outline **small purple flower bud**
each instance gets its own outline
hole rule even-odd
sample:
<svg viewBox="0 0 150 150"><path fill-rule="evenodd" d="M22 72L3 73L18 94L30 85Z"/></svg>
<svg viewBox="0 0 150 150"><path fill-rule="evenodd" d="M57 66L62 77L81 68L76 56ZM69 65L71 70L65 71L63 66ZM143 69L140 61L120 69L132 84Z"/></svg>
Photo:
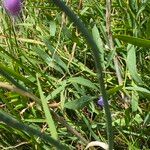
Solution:
<svg viewBox="0 0 150 150"><path fill-rule="evenodd" d="M3 0L3 5L7 12L13 16L16 16L20 13L21 9L21 0Z"/></svg>
<svg viewBox="0 0 150 150"><path fill-rule="evenodd" d="M103 97L101 96L100 96L98 101L97 102L98 106L103 107L104 105Z"/></svg>

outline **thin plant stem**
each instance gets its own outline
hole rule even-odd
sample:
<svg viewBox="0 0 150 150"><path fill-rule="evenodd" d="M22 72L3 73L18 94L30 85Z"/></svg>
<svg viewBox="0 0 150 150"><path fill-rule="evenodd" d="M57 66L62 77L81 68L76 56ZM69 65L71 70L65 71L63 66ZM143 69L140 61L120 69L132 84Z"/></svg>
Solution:
<svg viewBox="0 0 150 150"><path fill-rule="evenodd" d="M101 90L102 95L104 100L104 107L106 116L107 124L107 134L108 138L109 150L112 150L113 148L113 137L112 122L111 115L108 102L107 96L104 83L103 72L102 66L100 62L101 62L100 57L99 50L96 44L91 35L88 31L84 24L83 23L77 16L74 12L67 7L63 1L59 0L53 0L54 3L63 11L64 11L73 22L74 24L83 35L86 39L88 44L92 47L92 50L95 62L95 67L96 65L98 79Z"/></svg>
<svg viewBox="0 0 150 150"><path fill-rule="evenodd" d="M108 45L111 50L115 49L114 48L114 45L112 33L111 28L111 10L112 0L106 0L106 29L108 37ZM122 85L123 83L121 74L119 66L119 62L117 58L117 57L116 53L115 56L113 60L114 60L114 64L116 72L116 77L117 75L119 85ZM122 99L124 99L124 94L125 93L121 92Z"/></svg>

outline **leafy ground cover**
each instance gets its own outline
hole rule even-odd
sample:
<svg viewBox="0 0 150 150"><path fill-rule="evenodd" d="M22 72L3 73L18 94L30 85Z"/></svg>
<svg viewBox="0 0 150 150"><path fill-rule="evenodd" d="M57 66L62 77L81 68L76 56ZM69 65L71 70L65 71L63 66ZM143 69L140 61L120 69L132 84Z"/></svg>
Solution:
<svg viewBox="0 0 150 150"><path fill-rule="evenodd" d="M7 121L7 125L1 121L0 124L0 149L44 149L55 149L54 145L64 146L65 145L71 149L84 149L90 141L98 141L107 143L106 119L103 106L98 106L97 102L101 95L101 91L98 82L94 60L91 48L77 28L73 24L64 12L63 12L51 1L35 0L33 1L23 1L23 7L19 17L13 17L8 14L1 4L0 11L0 107L4 115L9 115L17 120L12 123ZM148 0L143 1L131 0L117 0L112 2L111 9L111 25L109 21L108 1L98 0L78 0L68 1L66 3L79 17L84 23L98 46L102 65L105 85L108 97L112 120L114 139L114 149L147 150L150 148L149 130L150 126L150 107L149 103L150 97L150 3ZM32 135L30 127L41 132ZM47 136L39 135L46 132ZM108 29L112 30L112 37L110 32ZM48 135L53 138L47 139ZM57 143L51 139L56 139Z"/></svg>

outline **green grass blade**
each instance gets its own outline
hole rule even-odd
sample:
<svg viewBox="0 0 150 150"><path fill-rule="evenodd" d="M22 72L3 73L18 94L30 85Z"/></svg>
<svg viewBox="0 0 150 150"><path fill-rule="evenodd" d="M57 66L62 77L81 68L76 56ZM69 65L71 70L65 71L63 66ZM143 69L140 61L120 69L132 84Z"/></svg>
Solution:
<svg viewBox="0 0 150 150"><path fill-rule="evenodd" d="M111 113L109 107L108 100L105 88L103 74L103 70L102 66L100 62L99 49L96 44L94 40L89 32L83 23L74 12L67 7L63 1L59 0L53 0L53 1L60 9L64 11L73 22L74 24L79 30L83 35L85 38L87 42L92 48L93 56L94 56L95 66L96 66L98 79L102 94L104 101L104 107L106 116L107 124L107 133L108 137L109 149L112 150L113 148L113 137L112 122Z"/></svg>
<svg viewBox="0 0 150 150"><path fill-rule="evenodd" d="M102 39L101 39L99 31L96 25L95 24L92 30L93 40L94 38L95 42L97 45L99 49L101 56L100 54L101 60L100 58L103 69L104 67L104 51Z"/></svg>
<svg viewBox="0 0 150 150"><path fill-rule="evenodd" d="M56 127L52 118L52 116L49 109L47 102L43 94L43 93L39 80L37 75L37 79L38 89L39 91L42 104L46 119L47 125L48 123L49 129L51 134L54 139L58 139L58 135L57 132Z"/></svg>
<svg viewBox="0 0 150 150"><path fill-rule="evenodd" d="M4 70L0 69L0 74L3 76L9 81L17 87L23 90L28 91L27 88L20 84L12 77L6 72Z"/></svg>
<svg viewBox="0 0 150 150"><path fill-rule="evenodd" d="M58 149L60 150L64 149L65 150L69 150L69 148L63 145L59 142L56 140L55 140L49 136L49 135L45 133L40 133L42 132L38 130L28 126L18 121L10 116L4 112L5 111L0 110L0 121L2 121L8 125L9 126L14 128L18 130L21 130L27 133L31 136L36 136L40 138L46 142L47 142L53 145Z"/></svg>
<svg viewBox="0 0 150 150"><path fill-rule="evenodd" d="M88 97L90 96L84 96L79 99L72 101L68 101L70 102L65 103L64 107L69 108L67 109L77 110L81 109L87 105L88 103L89 105L89 102L93 100L95 97L90 97L92 96Z"/></svg>
<svg viewBox="0 0 150 150"><path fill-rule="evenodd" d="M17 79L18 80L22 81L27 84L34 85L31 81L19 74L13 70L5 66L1 63L0 64L0 69L5 71L6 72L10 75Z"/></svg>
<svg viewBox="0 0 150 150"><path fill-rule="evenodd" d="M34 47L34 51L39 55L39 57L43 58L42 59L48 66L49 67L54 68L52 69L56 70L62 74L64 74L63 69L62 71L61 67L58 66L56 61L49 56L45 51L41 49L36 47L35 49Z"/></svg>
<svg viewBox="0 0 150 150"><path fill-rule="evenodd" d="M127 50L128 51L127 58L127 66L129 70L129 72L132 78L138 83L142 84L143 82L137 72L136 61L136 56L135 49L133 45L128 45Z"/></svg>
<svg viewBox="0 0 150 150"><path fill-rule="evenodd" d="M94 83L93 83L89 80L82 77L73 77L71 78L70 79L69 77L68 82L72 83L76 83L81 85L86 86L93 89L97 89L97 88Z"/></svg>
<svg viewBox="0 0 150 150"><path fill-rule="evenodd" d="M124 35L114 35L114 38L116 38L127 43L129 43L133 45L141 47L145 47L150 48L150 40L142 39L143 38L138 38L130 36Z"/></svg>
<svg viewBox="0 0 150 150"><path fill-rule="evenodd" d="M150 98L150 91L147 89L142 87L136 86L132 87L128 87L124 88L127 90L131 90L140 92L147 95L146 96L148 95Z"/></svg>
<svg viewBox="0 0 150 150"><path fill-rule="evenodd" d="M54 90L46 97L46 101L53 99L62 91L64 90L67 84L66 85L66 80L65 80L61 82L61 85Z"/></svg>
<svg viewBox="0 0 150 150"><path fill-rule="evenodd" d="M32 76L36 76L35 75L31 70L30 72L30 69L21 63L18 59L14 58L11 54L6 51L0 46L0 51L2 51L4 53L14 61L21 67L31 74Z"/></svg>

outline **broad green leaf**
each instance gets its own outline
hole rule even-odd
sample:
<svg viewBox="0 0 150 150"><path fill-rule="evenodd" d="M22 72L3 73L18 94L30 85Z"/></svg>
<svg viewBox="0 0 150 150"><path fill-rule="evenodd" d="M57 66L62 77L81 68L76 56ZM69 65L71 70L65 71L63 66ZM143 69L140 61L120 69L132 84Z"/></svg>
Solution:
<svg viewBox="0 0 150 150"><path fill-rule="evenodd" d="M64 107L70 109L77 110L81 109L86 106L89 102L93 100L95 97L90 97L92 96L88 97L90 96L84 96L79 99L67 102L68 103L65 103Z"/></svg>
<svg viewBox="0 0 150 150"><path fill-rule="evenodd" d="M109 94L107 95L112 95L121 90L122 90L123 86L122 85L120 86L116 86L110 89L109 89L107 93Z"/></svg>
<svg viewBox="0 0 150 150"><path fill-rule="evenodd" d="M145 47L150 48L150 40L143 39L130 36L124 35L114 35L114 37L127 43L129 43L133 45L141 47Z"/></svg>
<svg viewBox="0 0 150 150"><path fill-rule="evenodd" d="M64 107L67 108L75 110L77 110L81 109L85 106L96 97L82 96L81 98L76 100L70 101L66 103L65 103Z"/></svg>
<svg viewBox="0 0 150 150"><path fill-rule="evenodd" d="M128 45L127 50L128 51L127 56L127 66L129 70L129 72L132 78L138 83L142 84L143 82L137 72L136 63L136 54L135 49L133 45Z"/></svg>
<svg viewBox="0 0 150 150"><path fill-rule="evenodd" d="M82 77L71 77L73 78L69 78L68 81L68 82L73 83L77 83L81 85L86 86L93 89L97 89L97 88L94 83L93 83L89 80Z"/></svg>
<svg viewBox="0 0 150 150"><path fill-rule="evenodd" d="M129 90L134 90L140 92L144 94L144 93L150 96L150 91L145 88L136 86L134 87L127 87L124 89Z"/></svg>
<svg viewBox="0 0 150 150"><path fill-rule="evenodd" d="M49 127L49 129L53 138L56 139L58 139L58 136L55 124L54 123L51 113L46 100L44 95L39 81L38 77L37 75L37 80L38 88L42 104L46 119L46 121Z"/></svg>

